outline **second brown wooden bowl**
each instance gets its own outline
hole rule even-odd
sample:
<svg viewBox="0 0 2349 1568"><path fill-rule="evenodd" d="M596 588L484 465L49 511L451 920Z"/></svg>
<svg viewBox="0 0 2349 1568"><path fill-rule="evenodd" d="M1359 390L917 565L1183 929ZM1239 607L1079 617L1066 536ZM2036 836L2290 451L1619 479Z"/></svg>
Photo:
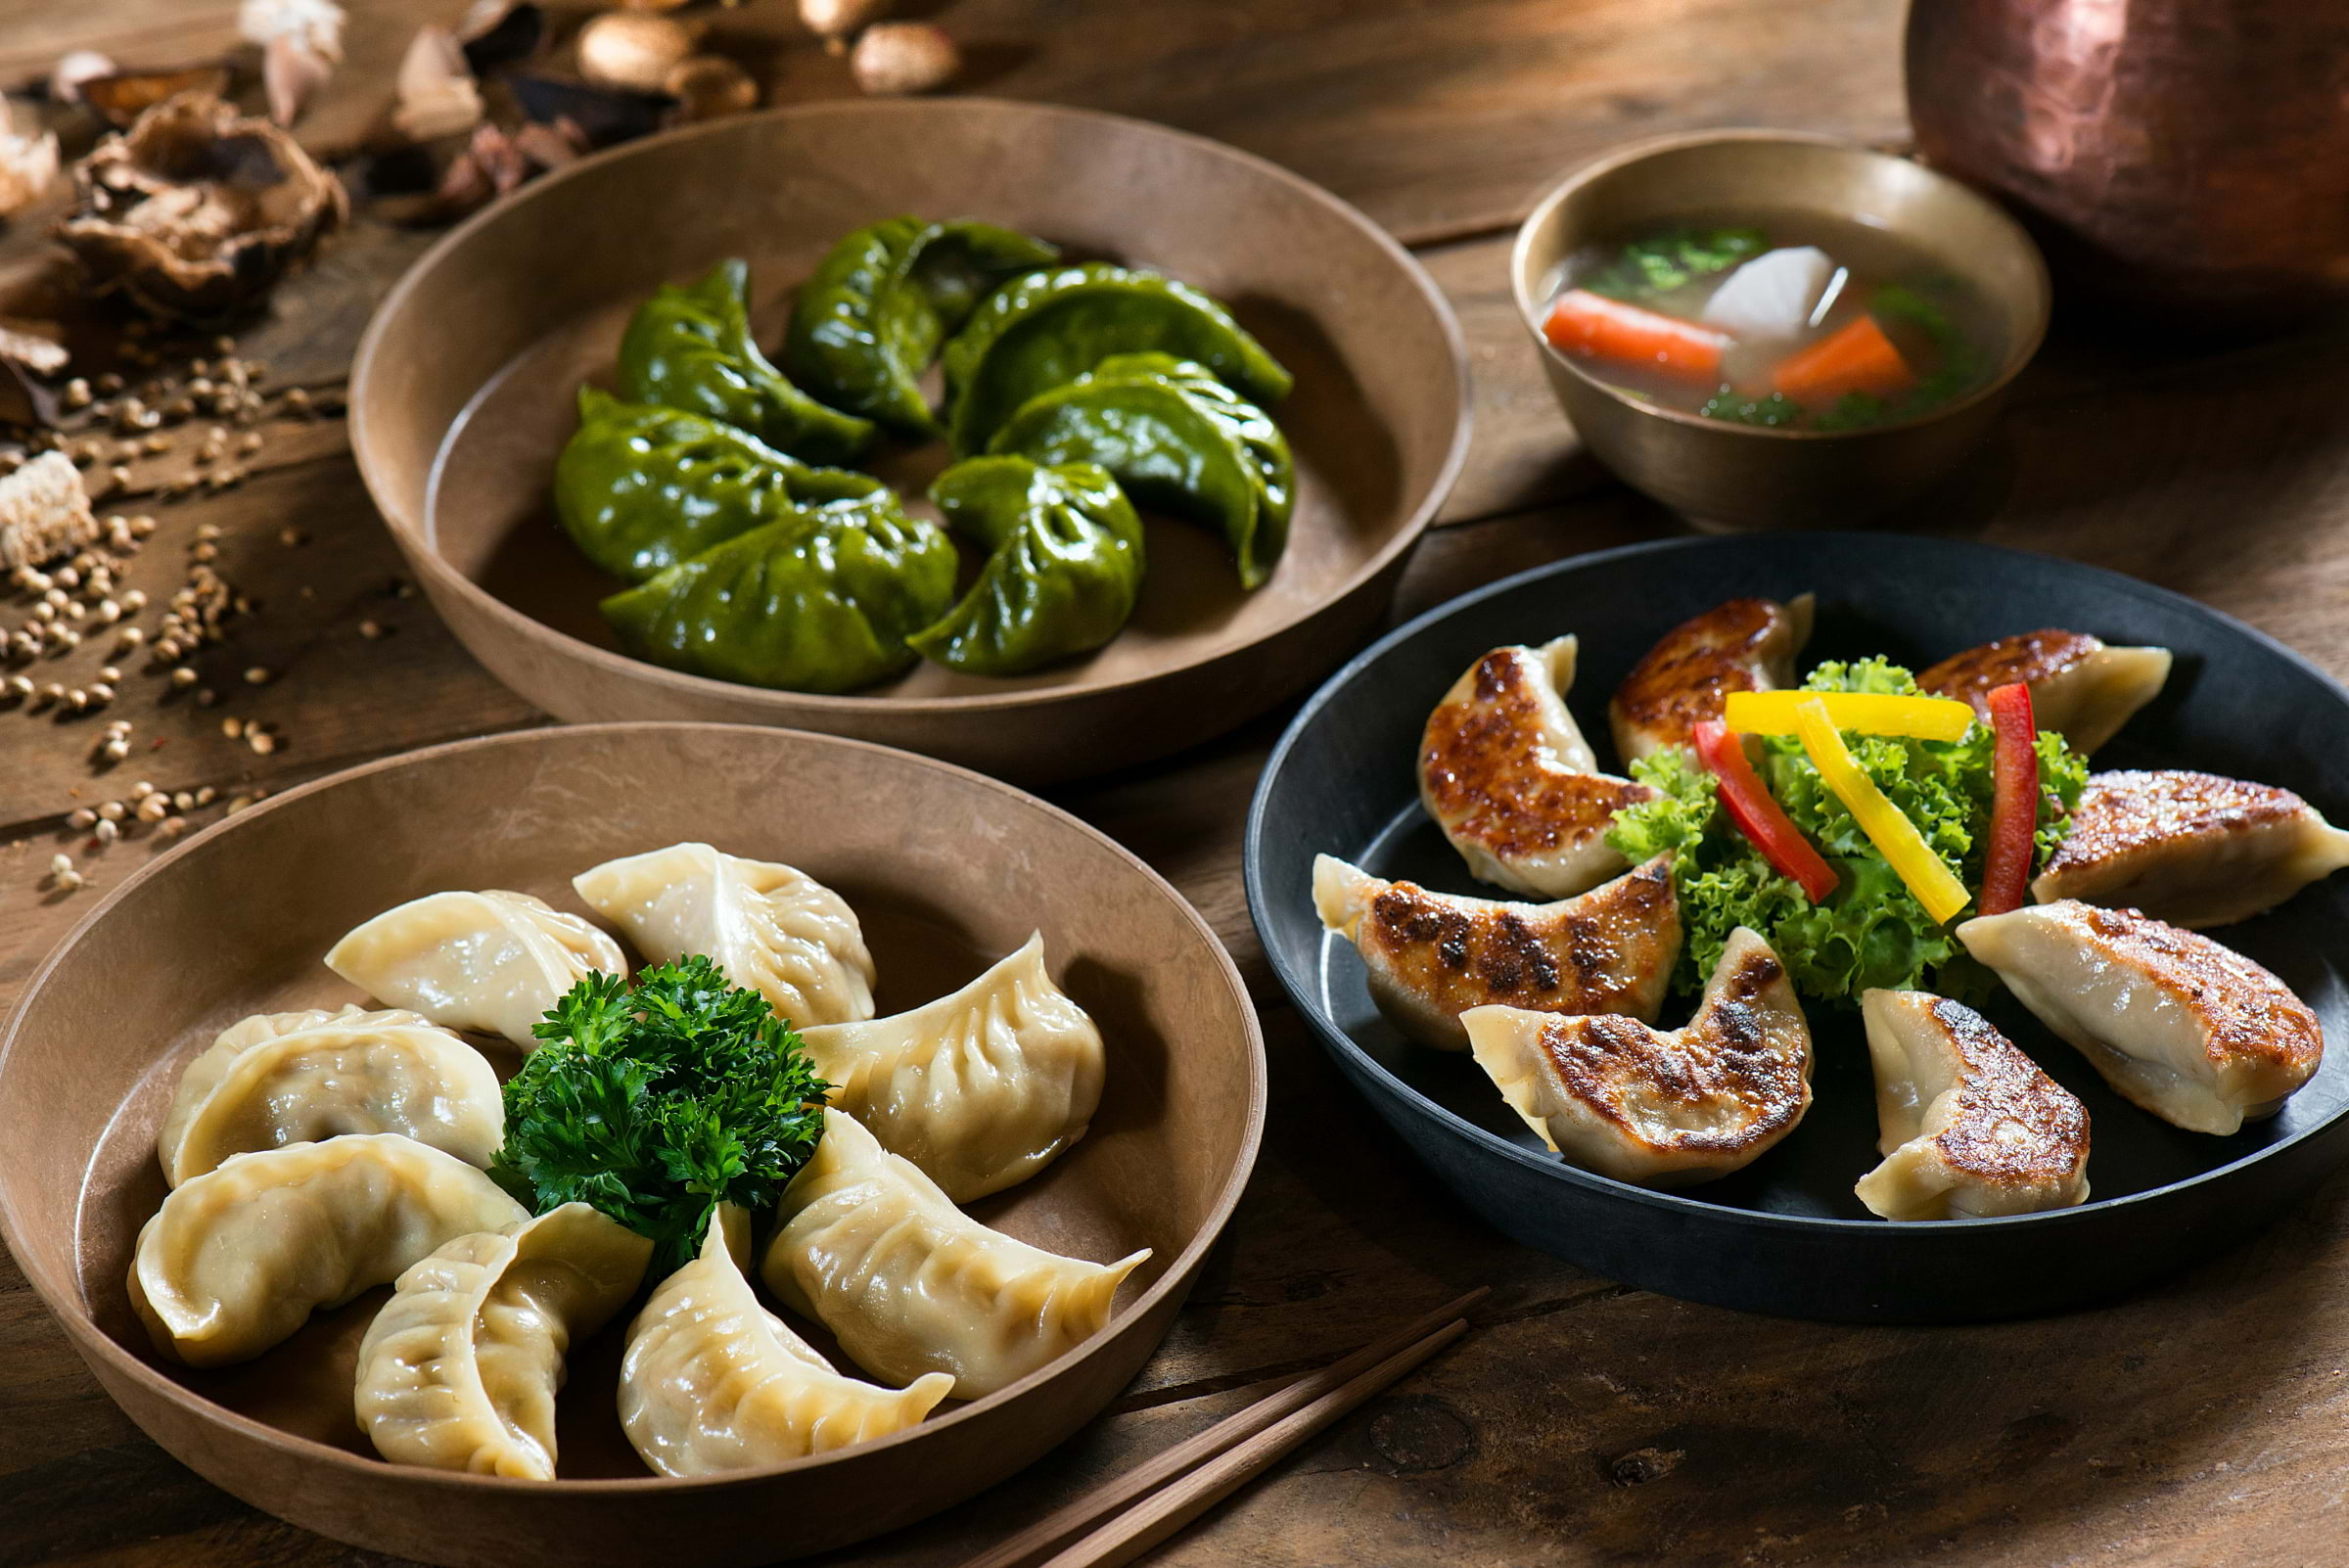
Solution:
<svg viewBox="0 0 2349 1568"><path fill-rule="evenodd" d="M828 737L736 725L621 724L545 730L450 745L338 774L238 814L141 870L95 907L39 968L0 1041L0 1230L20 1266L109 1393L155 1440L212 1483L269 1512L352 1545L463 1568L613 1568L688 1559L714 1567L777 1560L854 1542L920 1518L1004 1479L1076 1431L1134 1376L1164 1336L1249 1176L1263 1124L1266 1063L1254 1014L1237 973L1206 924L1171 887L1097 831L1007 786L919 757ZM251 1363L198 1372L160 1360L132 1313L124 1283L138 1230L165 1196L154 1137L184 1063L227 1024L250 1014L358 999L319 959L342 932L394 903L443 888L512 887L577 912L570 876L604 859L683 840L799 865L840 891L859 913L878 965L883 1014L939 996L1040 930L1054 976L1099 1023L1109 1049L1105 1093L1087 1136L1035 1179L972 1206L975 1216L1036 1244L1100 1261L1152 1247L1103 1332L1029 1378L898 1435L767 1469L687 1481L650 1477L621 1433L613 1398L625 1317L576 1351L559 1409L560 1480L536 1483L392 1465L377 1458L351 1413L356 1345L388 1290L369 1291Z"/></svg>
<svg viewBox="0 0 2349 1568"><path fill-rule="evenodd" d="M493 675L549 713L570 720L676 717L787 725L878 740L1032 783L1090 774L1167 755L1227 729L1309 685L1374 629L1408 551L1447 494L1464 457L1468 428L1465 348L1449 304L1414 261L1361 213L1294 174L1215 142L1127 118L1051 107L964 99L811 105L715 122L620 149L537 182L460 227L419 261L380 309L358 352L351 384L352 443L368 487L441 618ZM1267 583L1243 593L1221 542L1186 525L1151 525L1149 573L1132 623L1098 653L1011 679L964 676L928 664L858 694L832 697L765 689L664 669L622 653L596 607L614 589L563 537L549 500L554 460L576 424L575 388L609 371L627 314L657 287L737 254L751 262L754 324L770 345L787 315L791 292L834 242L852 229L902 213L973 217L1044 235L1070 252L1159 269L1218 296L1296 375L1296 391L1273 409L1298 459L1298 500L1288 548ZM915 500L944 461L932 446L880 470Z"/></svg>

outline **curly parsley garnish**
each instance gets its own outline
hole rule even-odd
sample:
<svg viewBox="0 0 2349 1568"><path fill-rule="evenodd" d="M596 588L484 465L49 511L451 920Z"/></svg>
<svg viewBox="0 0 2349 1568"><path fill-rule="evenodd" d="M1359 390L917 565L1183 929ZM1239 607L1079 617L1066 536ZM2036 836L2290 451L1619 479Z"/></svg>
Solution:
<svg viewBox="0 0 2349 1568"><path fill-rule="evenodd" d="M591 974L561 998L532 1032L545 1042L503 1088L507 1134L490 1175L539 1214L571 1201L584 1202L657 1243L652 1277L659 1278L691 1259L718 1201L756 1210L770 1206L821 1137L825 1089L796 1035L758 992L732 986L713 960L698 956L647 969L630 986L622 977Z"/></svg>

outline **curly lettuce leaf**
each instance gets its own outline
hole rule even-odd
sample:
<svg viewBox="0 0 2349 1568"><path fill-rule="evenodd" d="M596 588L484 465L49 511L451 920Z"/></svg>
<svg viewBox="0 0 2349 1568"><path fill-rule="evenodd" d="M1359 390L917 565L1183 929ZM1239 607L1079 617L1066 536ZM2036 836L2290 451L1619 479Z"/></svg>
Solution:
<svg viewBox="0 0 2349 1568"><path fill-rule="evenodd" d="M1813 904L1795 882L1777 873L1719 807L1713 777L1681 750L1670 750L1632 764L1632 776L1659 791L1657 798L1619 813L1607 842L1635 863L1670 852L1687 938L1674 985L1686 992L1699 990L1736 926L1749 926L1770 941L1803 995L1850 1005L1868 988L1929 989L1963 1000L1985 994L1990 978L1926 912L1824 783L1794 737L1765 737L1758 771L1783 810L1836 870L1840 884L1822 904ZM1856 761L1969 887L1978 887L1995 795L1995 737L1979 722L1954 743L1846 734ZM2043 864L2061 841L2089 770L2056 734L2043 730L2038 739L2042 783L2037 863ZM1917 695L1910 670L1880 658L1818 666L1803 684L1805 690Z"/></svg>

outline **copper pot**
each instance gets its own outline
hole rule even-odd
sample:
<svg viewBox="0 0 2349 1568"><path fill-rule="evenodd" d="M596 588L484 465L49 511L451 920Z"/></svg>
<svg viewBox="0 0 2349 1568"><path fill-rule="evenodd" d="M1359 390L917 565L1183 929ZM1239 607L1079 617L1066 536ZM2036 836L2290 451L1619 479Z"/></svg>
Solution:
<svg viewBox="0 0 2349 1568"><path fill-rule="evenodd" d="M2040 236L2065 297L2174 316L2187 329L2274 323L2349 297L2349 49L2335 0L1911 0L1905 47L1908 93L1918 150L1934 164L2006 198Z"/></svg>

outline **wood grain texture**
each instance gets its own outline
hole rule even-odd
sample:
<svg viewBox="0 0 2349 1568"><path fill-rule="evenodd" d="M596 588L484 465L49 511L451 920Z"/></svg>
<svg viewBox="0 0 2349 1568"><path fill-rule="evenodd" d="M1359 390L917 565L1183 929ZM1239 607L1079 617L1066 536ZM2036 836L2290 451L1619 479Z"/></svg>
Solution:
<svg viewBox="0 0 2349 1568"><path fill-rule="evenodd" d="M1278 713L1172 765L1054 793L1168 874L1230 945L1267 1018L1274 1102L1260 1174L1166 1346L1108 1416L1008 1486L839 1562L946 1568L1125 1466L1477 1282L1496 1288L1474 1334L1162 1549L1167 1564L1452 1561L1478 1565L2062 1565L2277 1568L2337 1559L2349 1381L2349 1178L2233 1254L2135 1302L2045 1322L1955 1329L1852 1329L1756 1318L1631 1292L1502 1241L1437 1194L1341 1081L1274 987L1246 916L1237 856L1246 799L1286 715ZM1826 0L1796 15L1762 0L1561 0L1248 6L1167 0L1139 26L1123 7L965 0L926 10L971 47L974 90L1070 101L1160 116L1281 159L1414 240L1463 317L1477 377L1479 433L1466 477L1402 583L1398 619L1504 574L1679 527L1576 456L1506 300L1504 227L1552 172L1621 136L1701 123L1774 123L1887 137L1899 128L1893 0ZM99 782L85 761L97 724L0 715L0 1006L91 899L37 885L50 853L74 847L102 890L151 853L142 837L90 855L58 833L66 810L128 781L272 788L413 745L543 721L475 668L420 603L388 594L395 558L331 434L323 446L234 490L169 508L138 570L169 588L198 525L221 525L227 574L264 603L234 646L205 656L226 707L155 706L148 683L114 711L165 744ZM2349 676L2349 414L2333 392L2349 365L2349 334L2336 327L2270 345L2182 356L2084 336L2061 322L1988 452L1896 523L2111 565L2207 600ZM9 1261L0 1257L0 1564L341 1565L382 1562L252 1512L162 1456L103 1396ZM246 345L287 379L331 386L375 297L431 236L362 224L292 286ZM225 41L234 7L95 0L0 8L0 67L21 76L80 42L152 41L154 64ZM849 90L779 0L709 14L791 98ZM395 54L419 8L354 6L353 42ZM223 713L275 721L288 745L264 759L218 735ZM343 136L374 112L356 68L340 78L324 132ZM237 683L253 662L279 669L267 687ZM372 642L354 628L372 615L397 630Z"/></svg>

